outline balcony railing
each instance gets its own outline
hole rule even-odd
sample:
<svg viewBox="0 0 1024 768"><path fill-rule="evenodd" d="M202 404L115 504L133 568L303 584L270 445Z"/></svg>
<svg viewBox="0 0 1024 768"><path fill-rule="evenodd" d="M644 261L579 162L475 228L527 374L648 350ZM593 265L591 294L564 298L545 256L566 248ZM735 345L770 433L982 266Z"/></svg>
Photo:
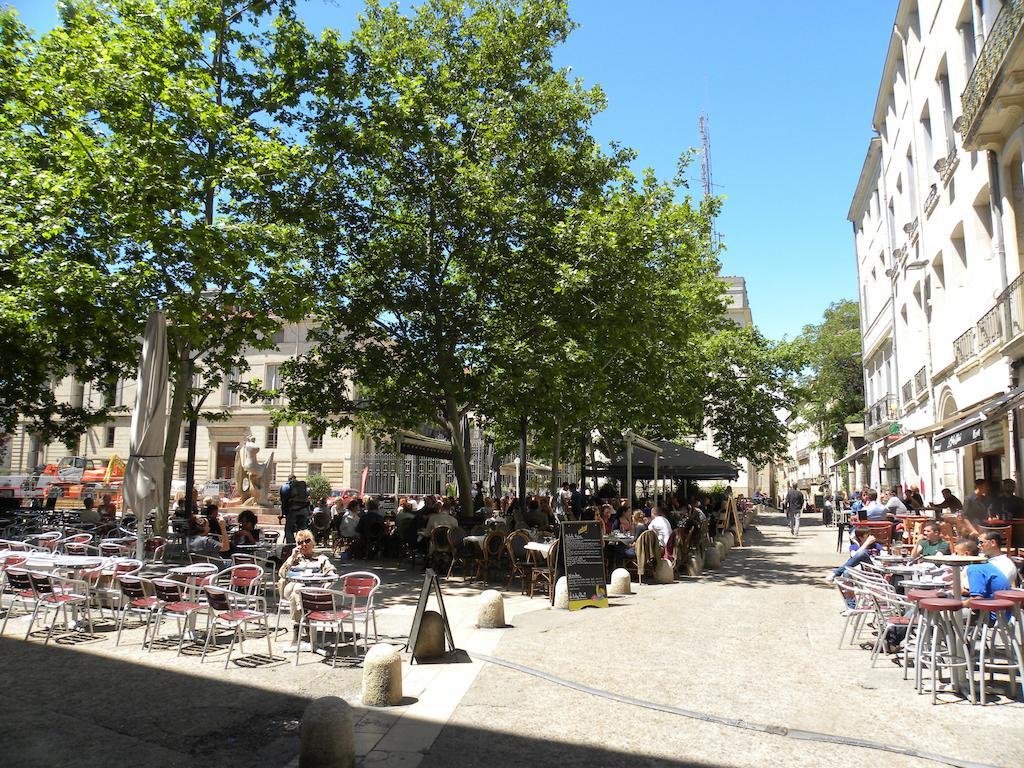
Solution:
<svg viewBox="0 0 1024 768"><path fill-rule="evenodd" d="M897 415L898 405L896 396L891 394L883 397L877 401L864 411L865 425L866 429L870 430L889 425L897 419Z"/></svg>
<svg viewBox="0 0 1024 768"><path fill-rule="evenodd" d="M977 128L978 118L987 102L990 93L996 82L1003 61L1016 36L1024 25L1024 0L1004 0L1002 7L990 31L962 95L962 108L963 114L962 135L966 145Z"/></svg>
<svg viewBox="0 0 1024 768"><path fill-rule="evenodd" d="M930 190L923 205L926 215L930 215L938 205L939 197L938 188L937 184L930 184Z"/></svg>
<svg viewBox="0 0 1024 768"><path fill-rule="evenodd" d="M1002 306L1004 323L1004 342L1009 341L1021 334L1024 329L1024 273L1015 279L1001 294L996 306Z"/></svg>
<svg viewBox="0 0 1024 768"><path fill-rule="evenodd" d="M976 327L977 353L982 354L994 345L1001 343L1003 337L1002 330L1002 302L997 302L978 322Z"/></svg>
<svg viewBox="0 0 1024 768"><path fill-rule="evenodd" d="M919 396L927 390L927 376L925 367L923 365L916 373L914 377L914 387L916 396Z"/></svg>
<svg viewBox="0 0 1024 768"><path fill-rule="evenodd" d="M914 397L913 380L909 380L903 384L901 389L902 401L905 405L913 401Z"/></svg>
<svg viewBox="0 0 1024 768"><path fill-rule="evenodd" d="M958 366L966 362L975 356L977 350L976 345L976 332L974 327L972 327L954 341L954 348L955 364Z"/></svg>
<svg viewBox="0 0 1024 768"><path fill-rule="evenodd" d="M958 150L954 143L945 157L939 159L935 162L934 167L940 178L944 187L947 186L958 164Z"/></svg>

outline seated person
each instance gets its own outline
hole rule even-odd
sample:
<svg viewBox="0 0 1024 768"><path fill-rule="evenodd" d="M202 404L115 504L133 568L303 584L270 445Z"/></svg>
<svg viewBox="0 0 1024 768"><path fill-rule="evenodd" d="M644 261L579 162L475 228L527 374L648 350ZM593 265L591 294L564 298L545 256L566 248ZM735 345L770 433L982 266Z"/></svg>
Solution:
<svg viewBox="0 0 1024 768"><path fill-rule="evenodd" d="M633 523L632 516L628 508L621 510L618 516L613 521L613 529L623 533L633 534Z"/></svg>
<svg viewBox="0 0 1024 768"><path fill-rule="evenodd" d="M669 540L672 534L672 527L666 515L664 507L660 505L653 508L648 530L653 530L657 535L660 544L663 549L668 546Z"/></svg>
<svg viewBox="0 0 1024 768"><path fill-rule="evenodd" d="M250 510L244 510L237 517L238 528L231 536L231 545L232 551L235 551L239 545L258 545L262 537L261 533L257 528L257 518L254 512Z"/></svg>
<svg viewBox="0 0 1024 768"><path fill-rule="evenodd" d="M98 524L101 520L101 515L99 511L94 508L94 501L90 496L83 499L84 508L79 515L79 520L83 523Z"/></svg>
<svg viewBox="0 0 1024 768"><path fill-rule="evenodd" d="M1019 572L1013 560L1002 551L1005 541L1003 536L1000 532L990 531L981 534L979 544L981 553L988 558L988 563L996 567L1005 576L1011 587L1015 587L1019 579Z"/></svg>
<svg viewBox="0 0 1024 768"><path fill-rule="evenodd" d="M831 582L837 577L843 575L848 568L852 568L870 560L875 555L880 553L882 549L881 544L877 542L874 536L869 533L868 529L858 527L853 530L850 545L851 555L844 564L838 567L828 574L827 581Z"/></svg>
<svg viewBox="0 0 1024 768"><path fill-rule="evenodd" d="M542 526L548 524L548 517L541 508L540 503L537 498L531 497L528 502L526 511L523 516L523 520L524 524L532 528Z"/></svg>
<svg viewBox="0 0 1024 768"><path fill-rule="evenodd" d="M293 628L292 642L283 650L287 653L296 653L299 648L299 625L302 615L301 597L298 591L304 587L300 582L288 580L288 571L297 570L332 575L338 574L335 567L326 555L316 554L314 533L307 529L296 532L295 539L296 545L294 551L282 564L279 570L279 579L278 586L282 601L287 601L290 605ZM308 650L308 644L304 642L302 650Z"/></svg>
<svg viewBox="0 0 1024 768"><path fill-rule="evenodd" d="M952 492L949 488L942 488L941 493L943 500L933 505L936 510L947 510L951 513L960 512L963 508L963 504Z"/></svg>
<svg viewBox="0 0 1024 768"><path fill-rule="evenodd" d="M923 536L915 545L911 553L911 558L913 559L935 555L950 555L950 548L949 543L940 537L941 529L939 522L930 522L925 524L923 531Z"/></svg>
<svg viewBox="0 0 1024 768"><path fill-rule="evenodd" d="M878 521L885 521L887 518L886 507L879 501L878 492L872 489L868 491L866 495L867 501L866 506L860 511L859 516L861 520Z"/></svg>
<svg viewBox="0 0 1024 768"><path fill-rule="evenodd" d="M440 509L436 509L427 519L424 531L424 535L429 538L435 528L440 527L458 528L458 521L452 513L452 506L450 502L446 500L441 505Z"/></svg>
<svg viewBox="0 0 1024 768"><path fill-rule="evenodd" d="M963 589L963 595L968 596L965 600L965 606L969 607L972 599L977 598L991 599L996 591L1011 589L1010 584L998 567L989 562L977 564L971 564L966 567L967 584ZM957 542L954 549L956 555L974 557L978 556L980 551L978 544L973 538L966 536L960 538Z"/></svg>
<svg viewBox="0 0 1024 768"><path fill-rule="evenodd" d="M648 529L648 524L647 526L648 519L643 511L638 510L633 513L632 522L632 532L634 536L638 536Z"/></svg>
<svg viewBox="0 0 1024 768"><path fill-rule="evenodd" d="M610 534L613 529L613 524L612 507L608 504L603 504L597 512L597 520L603 524L603 532L605 535Z"/></svg>
<svg viewBox="0 0 1024 768"><path fill-rule="evenodd" d="M908 510L897 494L890 492L883 494L882 501L885 507L886 515L891 518L898 515L902 516L908 514Z"/></svg>
<svg viewBox="0 0 1024 768"><path fill-rule="evenodd" d="M209 519L204 517L193 516L190 521L187 546L189 552L195 554L211 557L226 559L230 548L230 541L224 520L218 518L218 534L211 534L210 530Z"/></svg>

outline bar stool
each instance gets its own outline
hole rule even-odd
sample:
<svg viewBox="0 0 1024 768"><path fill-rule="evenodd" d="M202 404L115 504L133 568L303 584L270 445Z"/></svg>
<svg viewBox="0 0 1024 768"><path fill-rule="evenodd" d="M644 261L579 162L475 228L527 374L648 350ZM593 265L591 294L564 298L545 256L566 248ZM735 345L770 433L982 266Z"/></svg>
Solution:
<svg viewBox="0 0 1024 768"><path fill-rule="evenodd" d="M1009 677L1011 698L1016 698L1016 672L1024 682L1024 660L1019 639L1007 618L1015 606L1014 601L997 597L992 599L975 598L970 602L971 614L968 620L967 631L971 642L977 641L977 657L972 652L972 666L976 660L978 667L981 705L987 704L986 672L992 673L991 666L1006 670Z"/></svg>
<svg viewBox="0 0 1024 768"><path fill-rule="evenodd" d="M1002 599L1007 599L1013 602L1014 606L1011 612L1011 625L1014 626L1018 640L1022 648L1024 648L1024 589L1011 589L1009 590L999 590L994 593L994 597Z"/></svg>
<svg viewBox="0 0 1024 768"><path fill-rule="evenodd" d="M949 598L932 598L919 599L918 605L924 617L919 641L921 646L915 655L919 663L915 671L915 685L919 694L924 692L922 669L926 664L931 670L932 704L937 702L939 668L949 668L950 680L956 688L959 681L958 669L963 668L967 675L971 704L976 702L973 678L969 670L970 658L964 624L960 614L963 604L961 600Z"/></svg>
<svg viewBox="0 0 1024 768"><path fill-rule="evenodd" d="M913 604L909 620L907 632L904 642L902 663L903 667L903 679L907 681L911 647L913 644L914 654L914 665L916 670L920 665L920 645L921 631L923 627L923 615L919 608L919 602L924 599L935 598L938 594L938 588L915 588L907 591L906 598Z"/></svg>

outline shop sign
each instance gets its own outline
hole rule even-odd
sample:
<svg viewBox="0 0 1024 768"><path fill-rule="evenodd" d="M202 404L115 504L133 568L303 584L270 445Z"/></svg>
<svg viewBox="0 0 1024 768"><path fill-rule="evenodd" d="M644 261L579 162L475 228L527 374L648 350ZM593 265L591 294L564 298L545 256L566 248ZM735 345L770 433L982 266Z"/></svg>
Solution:
<svg viewBox="0 0 1024 768"><path fill-rule="evenodd" d="M981 424L975 424L943 437L934 441L934 452L941 452L963 447L980 442L982 438L983 429Z"/></svg>

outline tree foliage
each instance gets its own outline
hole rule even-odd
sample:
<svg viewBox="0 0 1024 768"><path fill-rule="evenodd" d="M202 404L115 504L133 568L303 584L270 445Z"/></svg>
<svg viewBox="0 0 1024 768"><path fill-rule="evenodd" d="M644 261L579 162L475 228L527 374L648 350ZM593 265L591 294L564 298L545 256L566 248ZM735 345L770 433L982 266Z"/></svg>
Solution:
<svg viewBox="0 0 1024 768"><path fill-rule="evenodd" d="M864 407L864 391L859 306L855 301L843 300L832 304L824 311L821 323L805 326L797 342L805 346L808 361L808 369L804 378L798 413L806 421L816 429L821 445L831 445L840 454L845 448L844 425L852 421L859 421Z"/></svg>
<svg viewBox="0 0 1024 768"><path fill-rule="evenodd" d="M299 227L282 214L281 190L298 185L293 175L301 170L301 137L292 127L308 77L306 50L312 40L295 14L292 0L257 2L238 0L70 0L61 6L61 24L37 40L28 37L9 11L0 12L7 97L3 102L0 141L5 162L0 193L0 247L7 256L3 280L16 290L4 301L3 341L28 333L27 343L60 337L58 351L25 373L13 394L19 411L45 416L49 408L42 380L70 372L82 380L127 374L137 358L138 338L150 307L160 307L169 317L168 340L173 395L165 454L168 485L181 423L245 363L246 350L270 347L282 320L303 315L303 274L308 241Z"/></svg>

